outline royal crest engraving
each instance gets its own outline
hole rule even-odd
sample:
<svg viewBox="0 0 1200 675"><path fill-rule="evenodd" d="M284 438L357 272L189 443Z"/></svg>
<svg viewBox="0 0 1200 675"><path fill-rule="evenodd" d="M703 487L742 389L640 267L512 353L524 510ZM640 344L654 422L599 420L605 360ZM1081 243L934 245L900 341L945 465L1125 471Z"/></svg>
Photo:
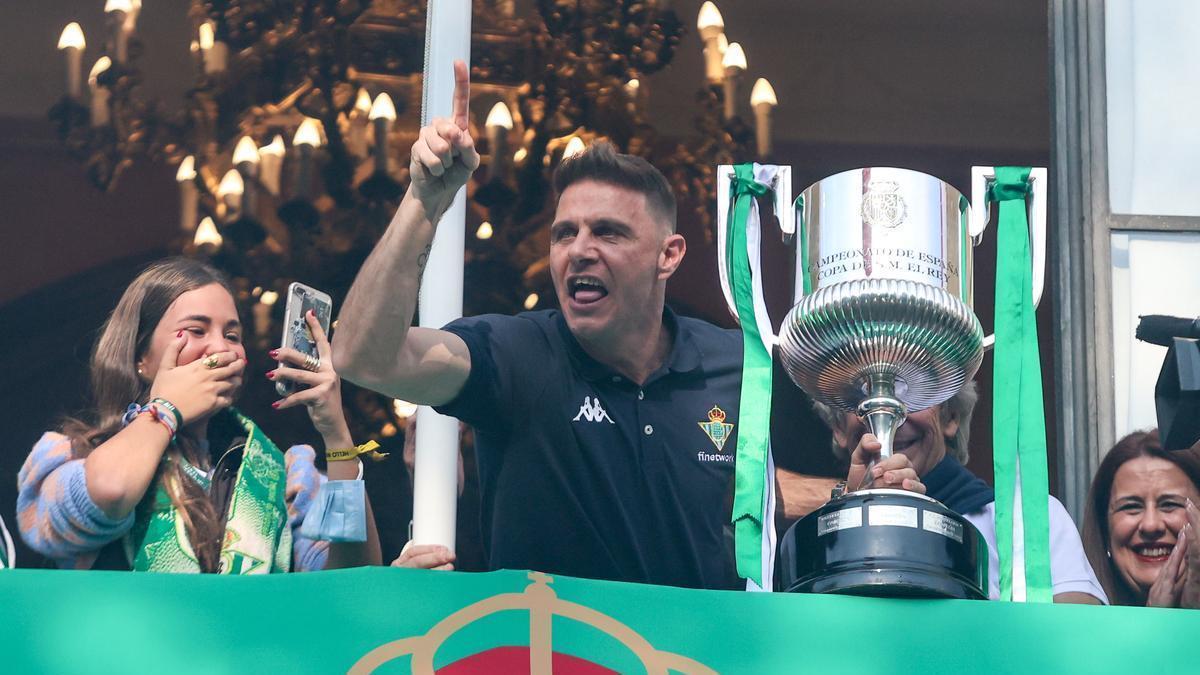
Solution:
<svg viewBox="0 0 1200 675"><path fill-rule="evenodd" d="M889 180L879 180L868 183L867 192L863 195L861 210L863 221L869 225L886 227L890 229L898 226L903 223L907 214L907 206L900 192L900 186L898 182Z"/></svg>

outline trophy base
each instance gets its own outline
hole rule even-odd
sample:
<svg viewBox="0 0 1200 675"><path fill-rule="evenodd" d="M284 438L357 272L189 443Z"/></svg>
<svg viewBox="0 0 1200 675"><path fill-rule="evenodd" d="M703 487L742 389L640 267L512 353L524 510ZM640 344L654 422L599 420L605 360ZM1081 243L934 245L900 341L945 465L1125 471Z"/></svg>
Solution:
<svg viewBox="0 0 1200 675"><path fill-rule="evenodd" d="M987 544L972 524L937 501L915 493L886 489L852 492L831 501L793 525L781 540L778 576L781 590L789 592L828 593L889 597L987 599Z"/></svg>

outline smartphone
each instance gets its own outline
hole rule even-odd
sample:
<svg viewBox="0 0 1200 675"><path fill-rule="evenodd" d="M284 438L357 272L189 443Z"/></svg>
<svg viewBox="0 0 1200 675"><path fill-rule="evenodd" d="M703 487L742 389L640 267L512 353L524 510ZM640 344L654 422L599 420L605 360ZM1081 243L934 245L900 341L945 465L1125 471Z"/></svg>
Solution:
<svg viewBox="0 0 1200 675"><path fill-rule="evenodd" d="M313 310L318 321L328 337L332 311L332 302L329 295L299 282L293 282L288 289L281 346L291 348L301 353L318 357L317 345L305 318L308 311ZM276 383L277 394L287 396L306 386L282 380ZM281 367L292 367L282 363Z"/></svg>

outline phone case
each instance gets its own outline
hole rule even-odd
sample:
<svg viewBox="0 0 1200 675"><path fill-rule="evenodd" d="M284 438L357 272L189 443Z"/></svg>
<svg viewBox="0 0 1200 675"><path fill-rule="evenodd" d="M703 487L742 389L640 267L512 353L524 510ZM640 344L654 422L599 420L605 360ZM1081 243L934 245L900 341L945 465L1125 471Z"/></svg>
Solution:
<svg viewBox="0 0 1200 675"><path fill-rule="evenodd" d="M325 332L329 334L332 309L332 302L329 295L299 282L293 282L288 288L281 345L312 356L318 356L316 343L304 317L310 309L314 311L319 322ZM296 391L294 383L279 380L276 384L276 391L282 396L288 396ZM282 363L282 367L292 367Z"/></svg>

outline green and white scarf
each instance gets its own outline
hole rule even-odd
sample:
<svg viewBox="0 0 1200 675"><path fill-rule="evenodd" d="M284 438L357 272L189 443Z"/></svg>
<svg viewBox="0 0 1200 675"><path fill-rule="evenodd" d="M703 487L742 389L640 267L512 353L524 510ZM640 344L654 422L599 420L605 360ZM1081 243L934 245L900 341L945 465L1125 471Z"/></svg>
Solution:
<svg viewBox="0 0 1200 675"><path fill-rule="evenodd" d="M262 574L290 571L292 542L285 499L286 471L283 454L250 419L232 410L238 424L245 430L247 440L231 497L222 544L218 574ZM135 526L126 539L126 555L133 561L132 570L177 573L197 573L201 571L182 519L160 481L139 507ZM185 461L184 471L207 490L210 480L208 476Z"/></svg>

